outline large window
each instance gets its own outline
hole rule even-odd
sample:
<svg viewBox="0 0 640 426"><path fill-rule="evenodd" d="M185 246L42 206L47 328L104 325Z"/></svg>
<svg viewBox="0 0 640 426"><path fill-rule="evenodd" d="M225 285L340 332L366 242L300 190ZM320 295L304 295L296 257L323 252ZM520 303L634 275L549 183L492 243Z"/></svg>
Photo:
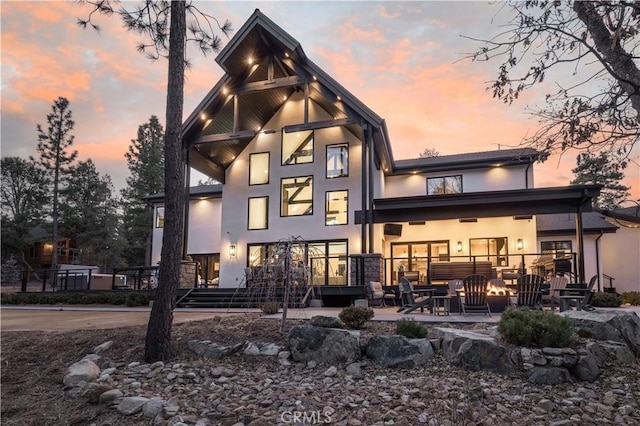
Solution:
<svg viewBox="0 0 640 426"><path fill-rule="evenodd" d="M327 155L326 162L326 178L344 177L348 176L349 163L348 160L348 143L344 143L340 144L327 146L326 150Z"/></svg>
<svg viewBox="0 0 640 426"><path fill-rule="evenodd" d="M507 266L508 252L508 240L505 236L498 238L475 238L469 240L470 248L470 255L475 257L476 260L490 260L493 266Z"/></svg>
<svg viewBox="0 0 640 426"><path fill-rule="evenodd" d="M426 241L403 243L391 243L391 282L397 284L406 273L411 272L419 274L419 281L422 285L427 282L428 270L428 266L430 262L449 261L449 241L444 240L438 241Z"/></svg>
<svg viewBox="0 0 640 426"><path fill-rule="evenodd" d="M294 263L301 262L306 265L309 270L309 277L313 285L348 285L348 244L346 240L337 240L335 241L312 241L305 243L303 247L296 247L292 254ZM264 270L264 266L272 265L280 263L280 259L275 256L277 243L264 243L262 244L249 244L247 248L248 256L247 265L256 277L259 271Z"/></svg>
<svg viewBox="0 0 640 426"><path fill-rule="evenodd" d="M543 254L552 254L556 257L563 257L572 253L572 243L569 239L569 241L545 241L540 243L541 250Z"/></svg>
<svg viewBox="0 0 640 426"><path fill-rule="evenodd" d="M449 194L462 193L462 175L456 175L454 176L447 176L441 177L427 178L427 195L436 195Z"/></svg>
<svg viewBox="0 0 640 426"><path fill-rule="evenodd" d="M282 165L287 165L307 163L313 162L314 135L312 130L288 133L282 131Z"/></svg>
<svg viewBox="0 0 640 426"><path fill-rule="evenodd" d="M260 185L269 183L269 152L263 153L256 153L250 154L249 169L249 185Z"/></svg>
<svg viewBox="0 0 640 426"><path fill-rule="evenodd" d="M268 229L268 197L256 197L254 198L248 198L248 230Z"/></svg>
<svg viewBox="0 0 640 426"><path fill-rule="evenodd" d="M346 225L348 222L348 190L342 190L340 191L330 191L326 192L325 220L325 224L329 226L336 225Z"/></svg>
<svg viewBox="0 0 640 426"><path fill-rule="evenodd" d="M285 178L281 179L281 216L290 216L313 215L313 176L304 176L302 177Z"/></svg>
<svg viewBox="0 0 640 426"><path fill-rule="evenodd" d="M156 207L156 212L155 227L158 228L163 228L164 224L164 207L158 207L157 209Z"/></svg>

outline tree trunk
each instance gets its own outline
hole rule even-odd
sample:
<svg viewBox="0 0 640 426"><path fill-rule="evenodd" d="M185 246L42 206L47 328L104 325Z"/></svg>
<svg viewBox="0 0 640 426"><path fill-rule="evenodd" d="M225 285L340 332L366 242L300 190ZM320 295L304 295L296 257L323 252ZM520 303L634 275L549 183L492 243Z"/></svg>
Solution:
<svg viewBox="0 0 640 426"><path fill-rule="evenodd" d="M177 291L179 283L181 254L182 250L183 218L184 207L183 203L184 183L182 149L182 125L184 69L186 34L186 5L184 1L171 1L171 10L170 39L166 112L165 155L165 217L158 287L156 291L147 330L145 350L145 358L147 362L170 359L173 355L171 348L171 331Z"/></svg>

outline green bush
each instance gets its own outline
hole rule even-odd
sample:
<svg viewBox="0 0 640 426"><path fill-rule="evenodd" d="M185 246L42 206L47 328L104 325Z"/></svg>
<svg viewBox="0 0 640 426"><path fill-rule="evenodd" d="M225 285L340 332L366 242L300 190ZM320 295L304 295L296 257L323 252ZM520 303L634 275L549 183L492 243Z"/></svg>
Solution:
<svg viewBox="0 0 640 426"><path fill-rule="evenodd" d="M280 302L276 301L266 301L262 307L262 312L267 315L273 315L278 313L280 309Z"/></svg>
<svg viewBox="0 0 640 426"><path fill-rule="evenodd" d="M640 306L640 292L626 292L622 293L621 298L622 304L629 304L635 306Z"/></svg>
<svg viewBox="0 0 640 426"><path fill-rule="evenodd" d="M498 325L498 330L507 342L515 345L527 347L564 347L569 346L574 343L575 337L573 330L567 319L549 311L545 311L526 308L509 308L502 313L500 321Z"/></svg>
<svg viewBox="0 0 640 426"><path fill-rule="evenodd" d="M423 324L412 319L401 319L396 322L396 334L410 338L425 338L428 333L426 329Z"/></svg>
<svg viewBox="0 0 640 426"><path fill-rule="evenodd" d="M148 306L150 301L154 298L153 293L148 293L126 292L128 293L112 292L66 293L61 292L59 293L22 293L2 294L0 300L2 304L10 304L12 305L25 304L35 305L40 304L50 305L63 304L71 305L84 304L103 304L135 306Z"/></svg>
<svg viewBox="0 0 640 426"><path fill-rule="evenodd" d="M593 296L590 304L595 307L619 307L622 303L622 299L620 295L616 293L596 292Z"/></svg>
<svg viewBox="0 0 640 426"><path fill-rule="evenodd" d="M363 328L366 323L374 317L374 312L371 308L351 306L342 310L339 315L340 320L344 323L347 328L354 329L359 329Z"/></svg>

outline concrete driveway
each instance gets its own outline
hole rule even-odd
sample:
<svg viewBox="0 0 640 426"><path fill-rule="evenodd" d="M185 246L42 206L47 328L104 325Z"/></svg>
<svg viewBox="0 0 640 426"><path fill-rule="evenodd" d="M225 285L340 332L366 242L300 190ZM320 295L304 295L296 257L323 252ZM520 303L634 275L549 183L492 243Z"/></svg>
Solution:
<svg viewBox="0 0 640 426"><path fill-rule="evenodd" d="M8 306L0 307L0 332L17 331L62 331L86 329L105 329L136 325L147 325L150 313L150 308L129 308L67 307L42 307ZM174 324L183 322L204 320L219 316L225 316L242 314L245 312L227 312L227 310L213 311L182 311L174 311Z"/></svg>

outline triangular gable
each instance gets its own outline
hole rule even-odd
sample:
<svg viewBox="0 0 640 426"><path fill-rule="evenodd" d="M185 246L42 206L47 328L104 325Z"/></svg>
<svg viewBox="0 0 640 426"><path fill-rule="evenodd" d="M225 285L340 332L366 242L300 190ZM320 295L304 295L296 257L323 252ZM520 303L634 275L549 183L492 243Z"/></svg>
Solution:
<svg viewBox="0 0 640 426"><path fill-rule="evenodd" d="M299 43L257 9L238 31L217 57L216 61L226 73L185 121L183 129L183 143L189 151L191 166L223 183L225 170L293 93L303 91L308 102L314 102L335 119L322 122L304 122L285 127L284 132L327 127L344 126L360 139L366 126L371 128L376 154L376 163L388 169L393 163L385 121L377 115L321 69L307 58Z"/></svg>

